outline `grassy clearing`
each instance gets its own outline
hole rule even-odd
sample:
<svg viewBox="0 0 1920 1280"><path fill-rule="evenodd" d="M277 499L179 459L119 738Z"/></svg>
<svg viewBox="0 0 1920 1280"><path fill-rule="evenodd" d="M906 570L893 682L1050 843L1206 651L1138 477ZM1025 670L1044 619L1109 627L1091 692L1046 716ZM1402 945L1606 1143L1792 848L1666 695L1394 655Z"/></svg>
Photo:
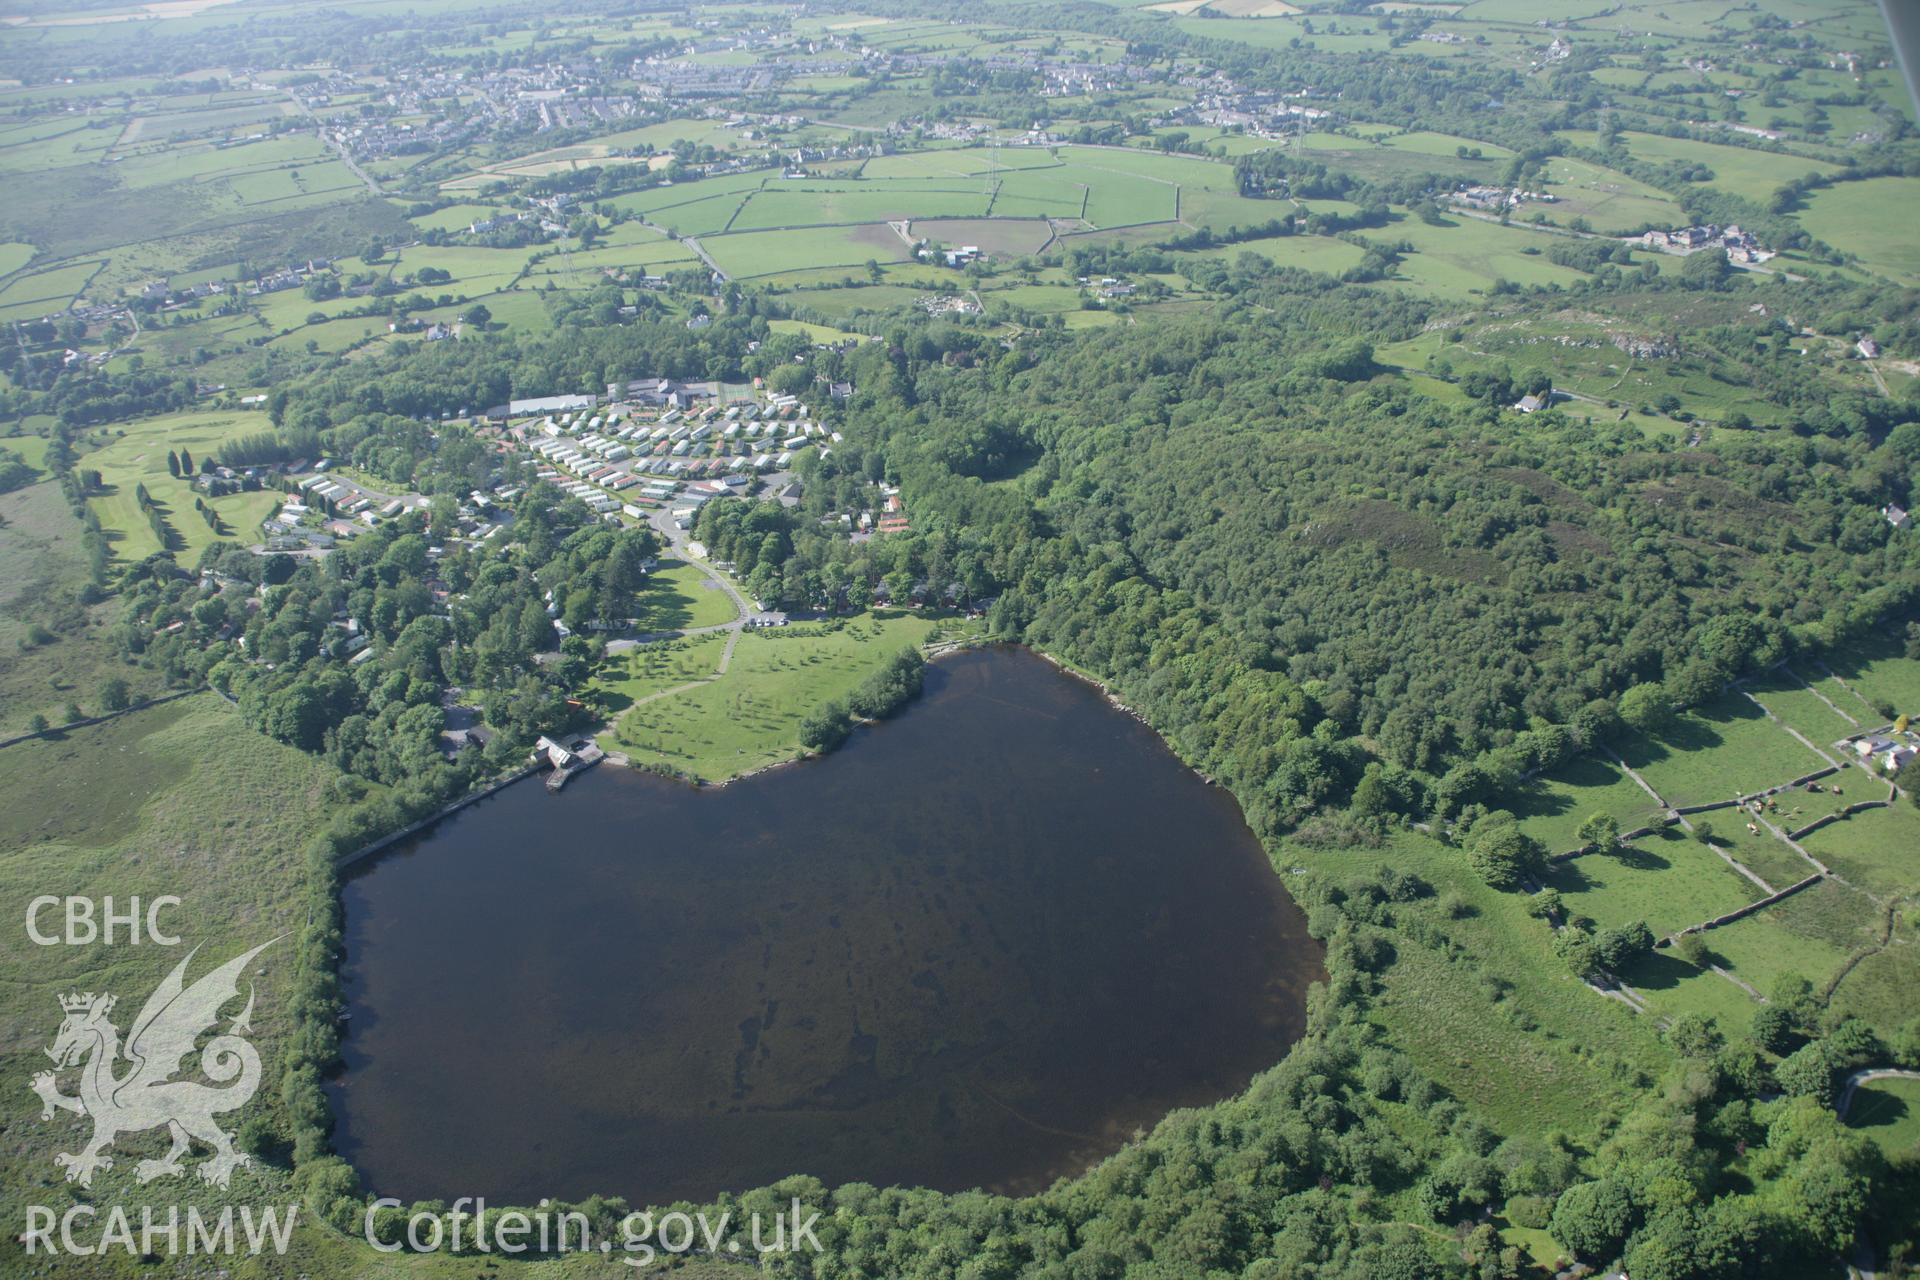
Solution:
<svg viewBox="0 0 1920 1280"><path fill-rule="evenodd" d="M1899 1026L1913 1016L1915 990L1920 988L1920 943L1916 939L1912 908L1908 908L1888 945L1869 951L1844 977L1832 996L1832 1007L1841 1014L1859 1016L1880 1027Z"/></svg>
<svg viewBox="0 0 1920 1280"><path fill-rule="evenodd" d="M1180 256L1217 258L1232 262L1242 253L1253 253L1279 265L1335 275L1359 264L1365 255L1364 250L1348 242L1330 236L1296 235L1256 239L1199 250L1183 251Z"/></svg>
<svg viewBox="0 0 1920 1280"><path fill-rule="evenodd" d="M1756 835L1746 830L1747 820L1732 809L1703 816L1713 828L1713 842L1777 890L1806 878L1814 869L1806 860L1782 841L1763 828ZM1805 823L1801 820L1777 814L1771 818L1776 824L1789 828ZM1695 818L1696 826L1703 819Z"/></svg>
<svg viewBox="0 0 1920 1280"><path fill-rule="evenodd" d="M846 288L798 289L791 295L794 303L831 317L850 317L858 313L884 312L911 305L923 290L903 285L877 285Z"/></svg>
<svg viewBox="0 0 1920 1280"><path fill-rule="evenodd" d="M192 566L202 548L221 537L232 540L252 537L258 525L275 507L281 495L270 491L245 492L204 501L219 514L225 533L217 534L193 507L196 495L187 479L171 477L165 464L168 451L186 448L196 464L203 457L218 457L221 445L236 438L270 430L264 413L187 411L130 422L115 428L114 439L85 455L82 465L100 470L105 493L90 501L108 535L116 559L133 561L162 549L136 499L136 486L143 483L175 534L173 549L184 565Z"/></svg>
<svg viewBox="0 0 1920 1280"><path fill-rule="evenodd" d="M704 780L721 780L799 755L799 732L802 719L831 700L844 696L899 649L923 642L936 625L935 619L898 613L872 613L838 626L807 623L772 631L747 632L740 638L727 675L700 687L635 708L618 722L614 740L638 762L662 764Z"/></svg>
<svg viewBox="0 0 1920 1280"><path fill-rule="evenodd" d="M1686 221L1681 207L1662 192L1615 170L1564 157L1556 157L1547 163L1547 182L1557 202L1538 208L1552 224L1567 225L1583 217L1598 232L1614 234L1634 233L1648 225L1673 226Z"/></svg>
<svg viewBox="0 0 1920 1280"><path fill-rule="evenodd" d="M1463 914L1451 915L1434 903L1424 908L1451 944L1443 951L1397 934L1395 963L1386 970L1376 1016L1422 1069L1503 1132L1600 1131L1630 1102L1638 1082L1655 1070L1662 1055L1651 1023L1593 995L1566 970L1546 957L1547 925L1528 916L1520 896L1495 892L1470 872L1459 853L1423 836L1407 832L1377 851L1341 851L1341 874L1363 874L1377 863L1420 874ZM1294 854L1283 850L1282 865Z"/></svg>
<svg viewBox="0 0 1920 1280"><path fill-rule="evenodd" d="M1663 949L1642 957L1621 974L1622 979L1640 993L1656 1016L1674 1018L1690 1012L1710 1015L1730 1035L1744 1031L1760 1003L1733 982L1707 968L1696 968Z"/></svg>
<svg viewBox="0 0 1920 1280"><path fill-rule="evenodd" d="M777 333L796 333L807 337L817 344L832 344L845 341L865 341L862 335L847 330L791 319L774 319L769 321L770 331Z"/></svg>
<svg viewBox="0 0 1920 1280"><path fill-rule="evenodd" d="M1904 1079L1884 1079L1863 1084L1855 1094L1847 1115L1847 1125L1872 1137L1888 1158L1910 1158L1920 1151L1920 1081Z"/></svg>
<svg viewBox="0 0 1920 1280"><path fill-rule="evenodd" d="M1547 261L1543 252L1550 242L1540 233L1464 216L1447 216L1438 227L1407 217L1371 237L1386 242L1405 240L1413 244L1415 252L1400 263L1394 280L1442 298L1462 298L1483 292L1502 279L1521 285L1570 285L1583 277L1583 273ZM1525 252L1538 249L1538 256Z"/></svg>
<svg viewBox="0 0 1920 1280"><path fill-rule="evenodd" d="M607 656L595 670L586 696L608 716L617 715L639 700L713 676L725 647L725 634L718 633L644 645Z"/></svg>

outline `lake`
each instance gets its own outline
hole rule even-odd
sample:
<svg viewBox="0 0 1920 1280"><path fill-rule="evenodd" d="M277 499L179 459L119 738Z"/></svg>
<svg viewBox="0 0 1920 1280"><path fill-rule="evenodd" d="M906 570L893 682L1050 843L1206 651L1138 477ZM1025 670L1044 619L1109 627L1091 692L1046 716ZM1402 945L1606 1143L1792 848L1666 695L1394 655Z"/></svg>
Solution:
<svg viewBox="0 0 1920 1280"><path fill-rule="evenodd" d="M924 695L891 722L861 728L838 753L705 790L606 765L554 795L532 780L471 806L354 872L344 886L349 1024L343 1073L331 1084L338 1147L376 1193L408 1200L483 1195L496 1204L609 1194L647 1205L753 1187L787 1176L1027 1193L1089 1166L1171 1111L1235 1094L1297 1039L1322 956L1230 795L1187 770L1147 726L1029 651L996 647L931 664Z"/></svg>

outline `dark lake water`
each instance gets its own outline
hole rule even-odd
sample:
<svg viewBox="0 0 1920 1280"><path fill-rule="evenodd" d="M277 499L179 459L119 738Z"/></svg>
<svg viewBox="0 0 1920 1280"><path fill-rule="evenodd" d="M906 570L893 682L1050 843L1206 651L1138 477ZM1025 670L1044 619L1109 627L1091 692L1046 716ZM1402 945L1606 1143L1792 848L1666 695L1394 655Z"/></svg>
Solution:
<svg viewBox="0 0 1920 1280"><path fill-rule="evenodd" d="M377 1193L410 1199L482 1195L497 1204L603 1193L655 1204L811 1173L825 1180L1027 1192L1088 1166L1173 1109L1228 1097L1282 1056L1303 1027L1306 984L1322 975L1321 954L1228 793L1204 785L1149 729L1029 652L999 648L934 663L922 698L893 721L860 730L837 754L704 792L607 765L551 796L535 780L472 806L353 875L345 887L349 1024L343 1075L332 1086L338 1145Z"/></svg>

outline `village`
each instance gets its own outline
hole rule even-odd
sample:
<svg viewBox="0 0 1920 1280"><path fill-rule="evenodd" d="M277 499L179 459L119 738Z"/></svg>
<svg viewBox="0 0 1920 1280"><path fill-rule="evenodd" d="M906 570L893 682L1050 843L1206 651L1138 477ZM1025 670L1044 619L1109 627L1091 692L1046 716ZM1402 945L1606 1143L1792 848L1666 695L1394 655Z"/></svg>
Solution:
<svg viewBox="0 0 1920 1280"><path fill-rule="evenodd" d="M795 470L804 454L824 460L843 437L795 395L701 381L649 378L609 384L604 394L583 393L521 399L490 407L465 424L500 455L497 484L469 492L457 506L454 544L485 546L510 533L513 504L531 482L549 482L607 523L651 525L667 545L684 544L703 504L719 498L759 496L796 506L804 483ZM290 495L263 523L255 554L324 555L341 540L433 505L424 493L388 493L324 460L297 459L284 468L211 466L195 483L208 493L280 485ZM871 509L842 513L833 522L855 542L909 528L897 488L882 486ZM825 386L829 401L852 396L851 384Z"/></svg>

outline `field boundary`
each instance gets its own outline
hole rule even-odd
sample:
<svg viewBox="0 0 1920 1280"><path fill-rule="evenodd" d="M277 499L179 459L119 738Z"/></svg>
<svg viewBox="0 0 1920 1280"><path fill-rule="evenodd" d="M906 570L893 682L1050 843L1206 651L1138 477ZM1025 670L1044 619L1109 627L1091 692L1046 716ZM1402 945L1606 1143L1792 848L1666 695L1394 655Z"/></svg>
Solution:
<svg viewBox="0 0 1920 1280"><path fill-rule="evenodd" d="M132 713L209 691L212 687L204 685L196 688L167 694L137 703L121 710L84 718L38 732L30 732L0 740L0 749L39 739L57 738L70 730L106 723Z"/></svg>

